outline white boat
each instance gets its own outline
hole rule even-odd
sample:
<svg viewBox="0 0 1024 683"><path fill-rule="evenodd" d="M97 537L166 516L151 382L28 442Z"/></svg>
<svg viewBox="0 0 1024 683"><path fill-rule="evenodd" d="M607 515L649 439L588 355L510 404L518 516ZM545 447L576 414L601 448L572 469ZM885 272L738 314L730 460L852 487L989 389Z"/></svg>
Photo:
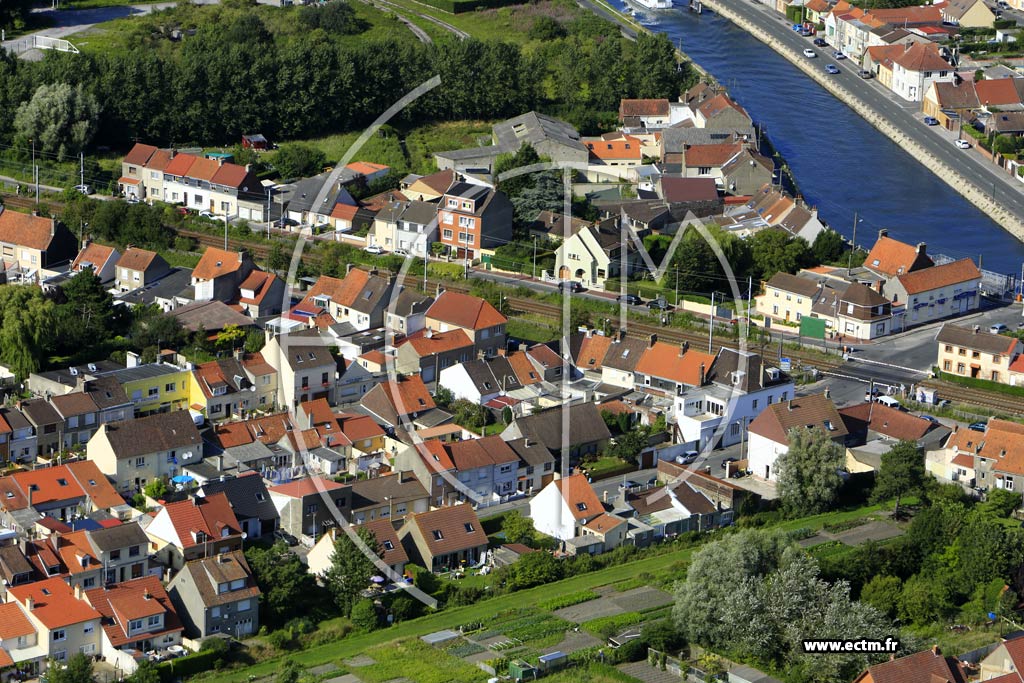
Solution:
<svg viewBox="0 0 1024 683"><path fill-rule="evenodd" d="M669 9L673 8L673 0L628 0L628 1L648 10L654 10Z"/></svg>

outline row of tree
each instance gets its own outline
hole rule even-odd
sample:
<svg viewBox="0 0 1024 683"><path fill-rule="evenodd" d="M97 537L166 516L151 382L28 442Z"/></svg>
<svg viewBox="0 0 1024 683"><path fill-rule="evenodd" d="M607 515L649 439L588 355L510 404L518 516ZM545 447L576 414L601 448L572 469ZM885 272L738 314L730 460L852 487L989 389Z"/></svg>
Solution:
<svg viewBox="0 0 1024 683"><path fill-rule="evenodd" d="M116 51L94 55L73 55L51 52L41 62L28 62L0 53L0 145L12 142L27 149L33 139L41 152L74 156L91 142L123 149L133 138L159 144L235 143L241 134L260 131L276 139L309 137L363 128L410 91L437 74L442 85L410 104L400 116L407 121L505 118L538 107L578 114L589 120L594 112L614 112L621 97L675 97L691 79L690 70L678 67L671 42L666 36L642 33L634 44L607 27L607 22L585 22L579 30L528 53L515 44L470 39L425 45L413 40L368 41L362 37L316 30L296 37L273 34L255 11L223 11L219 22L203 23L175 49Z"/></svg>

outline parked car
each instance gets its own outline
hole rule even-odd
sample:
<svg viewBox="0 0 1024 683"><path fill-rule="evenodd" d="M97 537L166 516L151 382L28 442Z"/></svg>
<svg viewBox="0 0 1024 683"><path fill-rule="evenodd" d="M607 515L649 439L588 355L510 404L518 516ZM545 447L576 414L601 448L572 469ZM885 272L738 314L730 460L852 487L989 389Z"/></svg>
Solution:
<svg viewBox="0 0 1024 683"><path fill-rule="evenodd" d="M384 253L384 250L380 246L376 245L369 245L364 248L365 252L376 255L380 255Z"/></svg>
<svg viewBox="0 0 1024 683"><path fill-rule="evenodd" d="M180 215L184 216L188 216L189 215L189 211L187 207L181 206L177 206L176 208L175 206L175 211Z"/></svg>
<svg viewBox="0 0 1024 683"><path fill-rule="evenodd" d="M799 32L802 37L810 37L815 34L814 33L811 29L806 28L802 28Z"/></svg>
<svg viewBox="0 0 1024 683"><path fill-rule="evenodd" d="M929 126L935 126L939 124L939 122L936 118L929 116L925 116L923 120L924 123Z"/></svg>
<svg viewBox="0 0 1024 683"><path fill-rule="evenodd" d="M273 226L284 229L290 227L298 226L299 222L293 219L285 217L282 217L275 221Z"/></svg>
<svg viewBox="0 0 1024 683"><path fill-rule="evenodd" d="M941 424L939 420L933 416L925 414L921 414L919 417L926 420L930 422L934 425L939 425Z"/></svg>
<svg viewBox="0 0 1024 683"><path fill-rule="evenodd" d="M825 68L826 72L831 75L836 75L840 73L840 71L838 67L832 64L828 64Z"/></svg>
<svg viewBox="0 0 1024 683"><path fill-rule="evenodd" d="M873 73L868 70L862 69L857 73L861 78L866 80L873 78Z"/></svg>
<svg viewBox="0 0 1024 683"><path fill-rule="evenodd" d="M675 461L679 464L690 464L696 461L699 456L699 452L695 450L687 450L684 454L676 456Z"/></svg>
<svg viewBox="0 0 1024 683"><path fill-rule="evenodd" d="M981 432L985 432L987 427L987 423L983 422L975 422L970 424L968 428L971 430Z"/></svg>
<svg viewBox="0 0 1024 683"><path fill-rule="evenodd" d="M81 184L74 186L74 190L84 195L90 195L94 193L93 189L90 185L86 184Z"/></svg>
<svg viewBox="0 0 1024 683"><path fill-rule="evenodd" d="M837 60L843 60L847 58L847 57L842 51L838 50L837 50L833 52L833 57Z"/></svg>
<svg viewBox="0 0 1024 683"><path fill-rule="evenodd" d="M819 47L823 47L827 46L827 42L822 38L818 37L813 40L814 45Z"/></svg>
<svg viewBox="0 0 1024 683"><path fill-rule="evenodd" d="M130 196L126 198L126 203L129 204L136 204L141 203L141 201L138 197L132 196Z"/></svg>
<svg viewBox="0 0 1024 683"><path fill-rule="evenodd" d="M799 32L805 29L804 28L803 24L793 24L791 28L794 32Z"/></svg>
<svg viewBox="0 0 1024 683"><path fill-rule="evenodd" d="M626 294L616 297L616 301L620 303L624 302L629 305L640 305L644 302L642 300L639 296L632 294Z"/></svg>
<svg viewBox="0 0 1024 683"><path fill-rule="evenodd" d="M660 310L665 311L671 309L671 305L663 298L658 298L652 300L647 303L649 309L654 310Z"/></svg>
<svg viewBox="0 0 1024 683"><path fill-rule="evenodd" d="M817 57L817 53L813 50L809 48L803 50L803 55L807 58L815 58Z"/></svg>
<svg viewBox="0 0 1024 683"><path fill-rule="evenodd" d="M1001 323L997 323L990 326L989 331L992 334L1001 334L1007 332L1008 328L1005 324Z"/></svg>
<svg viewBox="0 0 1024 683"><path fill-rule="evenodd" d="M583 290L583 286L579 282L573 281L560 281L558 284L559 291L567 291L571 293L579 292Z"/></svg>
<svg viewBox="0 0 1024 683"><path fill-rule="evenodd" d="M733 464L737 462L737 458L733 457L727 457L721 462L720 466L723 470L726 469L729 463L733 463Z"/></svg>
<svg viewBox="0 0 1024 683"><path fill-rule="evenodd" d="M960 149L966 150L971 148L971 144L965 140L961 139L955 140L955 145Z"/></svg>
<svg viewBox="0 0 1024 683"><path fill-rule="evenodd" d="M208 211L202 211L198 213L198 217L210 219L212 220L217 218L212 212Z"/></svg>
<svg viewBox="0 0 1024 683"><path fill-rule="evenodd" d="M627 480L620 483L618 487L619 491L628 490L636 487L639 485L635 481Z"/></svg>
<svg viewBox="0 0 1024 683"><path fill-rule="evenodd" d="M867 402L871 402L884 393L877 387L873 387L865 392L865 396L864 400Z"/></svg>
<svg viewBox="0 0 1024 683"><path fill-rule="evenodd" d="M278 529L273 532L273 537L277 540L283 541L288 545L292 547L298 545L298 540L292 535L282 529Z"/></svg>
<svg viewBox="0 0 1024 683"><path fill-rule="evenodd" d="M395 250L394 250L393 254L397 256L405 257L409 257L411 255L410 254L407 250L400 248Z"/></svg>

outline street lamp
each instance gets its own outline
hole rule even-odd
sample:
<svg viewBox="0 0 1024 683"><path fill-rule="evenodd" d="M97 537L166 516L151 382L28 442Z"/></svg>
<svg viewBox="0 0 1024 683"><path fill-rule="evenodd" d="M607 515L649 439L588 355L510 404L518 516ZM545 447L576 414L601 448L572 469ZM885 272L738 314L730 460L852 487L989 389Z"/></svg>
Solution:
<svg viewBox="0 0 1024 683"><path fill-rule="evenodd" d="M851 250L848 259L848 277L852 271L852 264L853 256L856 250L856 233L858 224L864 221L859 217L857 212L855 211L854 217Z"/></svg>

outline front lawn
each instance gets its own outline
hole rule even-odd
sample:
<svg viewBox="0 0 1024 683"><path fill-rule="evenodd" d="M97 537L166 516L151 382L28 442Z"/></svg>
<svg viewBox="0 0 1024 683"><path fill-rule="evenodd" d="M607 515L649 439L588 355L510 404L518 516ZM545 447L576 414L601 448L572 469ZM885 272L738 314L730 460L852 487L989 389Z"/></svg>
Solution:
<svg viewBox="0 0 1024 683"><path fill-rule="evenodd" d="M636 466L617 457L603 456L592 462L585 463L584 467L589 477L594 481L628 473L637 470Z"/></svg>

